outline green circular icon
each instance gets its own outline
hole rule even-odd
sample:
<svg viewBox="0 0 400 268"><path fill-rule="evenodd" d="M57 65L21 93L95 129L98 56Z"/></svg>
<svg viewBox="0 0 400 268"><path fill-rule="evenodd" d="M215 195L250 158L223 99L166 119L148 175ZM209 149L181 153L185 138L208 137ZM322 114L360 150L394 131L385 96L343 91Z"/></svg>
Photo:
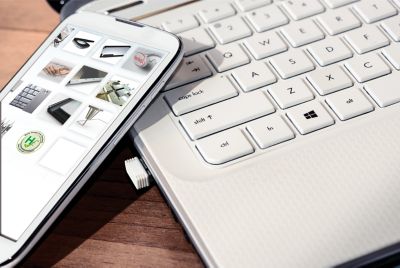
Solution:
<svg viewBox="0 0 400 268"><path fill-rule="evenodd" d="M41 132L36 131L32 131L23 135L19 140L17 144L18 151L22 153L31 153L36 151L41 147L44 142L45 141L44 136Z"/></svg>

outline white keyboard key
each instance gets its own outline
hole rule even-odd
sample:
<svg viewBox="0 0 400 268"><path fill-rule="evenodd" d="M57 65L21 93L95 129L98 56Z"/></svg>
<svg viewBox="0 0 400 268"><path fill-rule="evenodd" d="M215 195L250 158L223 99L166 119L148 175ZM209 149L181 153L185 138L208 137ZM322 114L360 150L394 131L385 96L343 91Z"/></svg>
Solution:
<svg viewBox="0 0 400 268"><path fill-rule="evenodd" d="M361 23L349 9L345 8L344 9L340 9L325 13L318 16L318 19L322 26L327 30L330 35L334 35L353 29L361 26Z"/></svg>
<svg viewBox="0 0 400 268"><path fill-rule="evenodd" d="M352 57L353 55L352 51L338 38L331 38L329 39L323 40L314 44L311 44L308 48L308 50L319 64L322 66L325 66Z"/></svg>
<svg viewBox="0 0 400 268"><path fill-rule="evenodd" d="M400 70L400 45L398 44L392 44L392 45L387 47L382 50L383 55L387 58L392 65L398 70Z"/></svg>
<svg viewBox="0 0 400 268"><path fill-rule="evenodd" d="M362 57L358 57L348 60L345 64L346 67L350 72L356 79L360 83L368 81L384 75L388 74L392 71L388 66L378 55L374 54L369 54Z"/></svg>
<svg viewBox="0 0 400 268"><path fill-rule="evenodd" d="M230 45L220 46L211 50L207 52L207 56L211 62L218 72L223 72L237 67L246 64L250 62L250 60L246 54L241 47L237 44L228 44Z"/></svg>
<svg viewBox="0 0 400 268"><path fill-rule="evenodd" d="M371 81L364 84L364 88L368 93L376 102L381 108L400 102L400 92L399 88L400 82L400 77L398 73L393 73L393 74L386 76L382 78Z"/></svg>
<svg viewBox="0 0 400 268"><path fill-rule="evenodd" d="M336 114L342 121L347 120L366 113L373 111L374 107L358 88L353 87L331 95L327 97L326 101Z"/></svg>
<svg viewBox="0 0 400 268"><path fill-rule="evenodd" d="M357 1L360 1L358 0L324 0L329 7L332 8L337 8L348 4L353 3Z"/></svg>
<svg viewBox="0 0 400 268"><path fill-rule="evenodd" d="M272 3L272 0L235 0L235 2L240 9L240 10L245 12L257 8L261 7L268 4Z"/></svg>
<svg viewBox="0 0 400 268"><path fill-rule="evenodd" d="M359 2L354 5L354 8L367 23L373 23L380 20L393 16L397 14L397 10L386 0L364 0L360 2Z"/></svg>
<svg viewBox="0 0 400 268"><path fill-rule="evenodd" d="M223 130L275 112L275 109L264 93L261 91L253 91L211 106L181 116L180 121L182 125L192 139L195 140Z"/></svg>
<svg viewBox="0 0 400 268"><path fill-rule="evenodd" d="M388 19L382 22L382 24L381 24L384 30L392 37L394 41L399 42L400 40L400 18L399 16L395 16L395 17Z"/></svg>
<svg viewBox="0 0 400 268"><path fill-rule="evenodd" d="M276 82L277 80L275 76L265 63L261 62L255 62L248 65L233 70L232 74L235 79L243 90L243 91L247 92Z"/></svg>
<svg viewBox="0 0 400 268"><path fill-rule="evenodd" d="M245 22L244 22L242 18L238 17L234 17L217 22L213 23L210 27L211 31L215 36L220 43L223 44L229 43L243 38L251 35L252 32Z"/></svg>
<svg viewBox="0 0 400 268"><path fill-rule="evenodd" d="M390 42L388 38L375 26L365 26L361 28L350 32L345 34L345 38L356 51L357 53L361 54L383 47L389 44Z"/></svg>
<svg viewBox="0 0 400 268"><path fill-rule="evenodd" d="M230 4L226 3L215 4L207 8L202 9L199 13L200 17L207 23L211 23L228 17L232 16L236 14L236 12L234 9Z"/></svg>
<svg viewBox="0 0 400 268"><path fill-rule="evenodd" d="M267 6L247 13L246 16L249 21L253 25L257 32L263 32L280 26L289 23L289 20L277 6L271 5L272 6Z"/></svg>
<svg viewBox="0 0 400 268"><path fill-rule="evenodd" d="M250 154L254 152L254 148L248 140L240 129L232 129L214 135L203 139L197 142L196 146L198 150L203 157L205 161L211 164L216 165L223 164L236 159Z"/></svg>
<svg viewBox="0 0 400 268"><path fill-rule="evenodd" d="M261 149L265 149L272 146L289 140L294 138L295 136L293 132L283 119L277 115L270 115L256 120L251 122L247 125L247 129L258 145Z"/></svg>
<svg viewBox="0 0 400 268"><path fill-rule="evenodd" d="M295 107L288 111L287 116L295 126L300 133L304 135L312 132L329 126L334 124L335 122L331 116L320 103L316 102L311 102Z"/></svg>
<svg viewBox="0 0 400 268"><path fill-rule="evenodd" d="M277 55L271 58L270 62L274 67L283 79L285 79L307 72L313 70L315 67L311 60L307 57L303 51L299 50L292 50L283 54Z"/></svg>
<svg viewBox="0 0 400 268"><path fill-rule="evenodd" d="M314 96L308 87L301 78L295 78L288 80L282 80L278 83L269 88L269 92L281 108L284 109L306 102L310 100L314 99Z"/></svg>
<svg viewBox="0 0 400 268"><path fill-rule="evenodd" d="M310 20L302 21L301 22L293 23L283 27L281 31L283 34L293 47L297 47L314 42L320 40L324 38L324 33L318 28L314 22Z"/></svg>
<svg viewBox="0 0 400 268"><path fill-rule="evenodd" d="M324 11L325 9L321 3L317 0L286 0L284 1L283 2L283 6L291 16L292 18L296 20L300 20L304 18L318 14Z"/></svg>
<svg viewBox="0 0 400 268"><path fill-rule="evenodd" d="M178 116L204 107L227 99L238 95L237 91L229 80L224 76L217 76L212 78L211 78L187 85L170 91L165 94L165 99L172 109L174 113Z"/></svg>
<svg viewBox="0 0 400 268"><path fill-rule="evenodd" d="M288 50L287 44L274 32L268 32L261 34L256 34L249 38L245 39L244 44L249 50L255 59L259 60Z"/></svg>
<svg viewBox="0 0 400 268"><path fill-rule="evenodd" d="M199 55L195 55L190 57L184 58L180 66L166 86L164 90L167 90L199 80L207 77L212 75L211 70L207 66Z"/></svg>
<svg viewBox="0 0 400 268"><path fill-rule="evenodd" d="M312 72L307 75L307 79L311 84L318 92L321 95L326 95L336 91L344 89L353 86L353 82L343 70L337 65L333 65L326 68L316 70Z"/></svg>
<svg viewBox="0 0 400 268"><path fill-rule="evenodd" d="M185 52L184 56L189 56L212 48L216 45L212 39L209 35L204 29L198 28L179 34L179 36L183 43L183 47Z"/></svg>
<svg viewBox="0 0 400 268"><path fill-rule="evenodd" d="M178 19L173 19L166 21L162 23L162 26L165 30L175 34L178 33L192 29L198 27L199 23L198 22L193 15L188 14L186 15L182 15L181 17L180 15Z"/></svg>

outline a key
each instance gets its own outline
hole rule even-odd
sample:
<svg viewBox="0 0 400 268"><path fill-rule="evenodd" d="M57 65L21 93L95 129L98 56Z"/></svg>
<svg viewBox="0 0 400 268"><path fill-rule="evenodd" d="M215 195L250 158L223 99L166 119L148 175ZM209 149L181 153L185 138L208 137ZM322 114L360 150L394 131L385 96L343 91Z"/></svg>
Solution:
<svg viewBox="0 0 400 268"><path fill-rule="evenodd" d="M389 44L390 42L388 38L375 26L366 26L359 29L350 32L345 34L345 38L356 51L357 53L361 54L383 47Z"/></svg>
<svg viewBox="0 0 400 268"><path fill-rule="evenodd" d="M293 139L295 136L293 132L283 119L277 115L270 115L256 120L251 122L247 125L247 129L258 145L262 150L280 143Z"/></svg>
<svg viewBox="0 0 400 268"><path fill-rule="evenodd" d="M281 31L283 34L293 47L297 47L314 42L320 40L324 38L324 33L318 28L314 22L310 20L305 20L307 21L303 21L287 25L287 26L283 27Z"/></svg>
<svg viewBox="0 0 400 268"><path fill-rule="evenodd" d="M287 44L274 32L269 32L261 34L256 34L244 40L244 44L249 50L255 59L259 60L286 51L288 48Z"/></svg>
<svg viewBox="0 0 400 268"><path fill-rule="evenodd" d="M323 69L319 69L312 72L307 75L307 79L320 95L325 95L353 86L353 82L343 70L339 66L335 65Z"/></svg>
<svg viewBox="0 0 400 268"><path fill-rule="evenodd" d="M246 54L241 47L237 44L229 44L227 45L218 47L211 50L207 52L207 56L211 62L218 72L223 72L237 67L246 64L250 62L250 60Z"/></svg>
<svg viewBox="0 0 400 268"><path fill-rule="evenodd" d="M287 112L287 115L290 120L296 127L300 134L304 135L315 131L329 126L334 124L335 122L331 116L320 103L316 102L309 102L302 105L298 106L291 109Z"/></svg>
<svg viewBox="0 0 400 268"><path fill-rule="evenodd" d="M226 3L221 3L219 4L213 5L207 8L202 9L199 13L200 17L207 23L211 23L228 17L232 16L236 14L236 12L232 6L230 4Z"/></svg>
<svg viewBox="0 0 400 268"><path fill-rule="evenodd" d="M386 0L364 0L360 2L359 2L354 5L354 8L367 23L373 23L380 20L393 16L397 14L397 10Z"/></svg>
<svg viewBox="0 0 400 268"><path fill-rule="evenodd" d="M188 15L183 15L181 16L177 19L171 19L162 23L162 26L165 30L175 34L178 33L192 29L198 27L199 23L198 22L193 15L187 14Z"/></svg>
<svg viewBox="0 0 400 268"><path fill-rule="evenodd" d="M183 86L170 91L165 94L165 99L172 109L174 113L178 116L204 107L227 99L238 95L237 91L232 84L226 77L221 75L198 82Z"/></svg>
<svg viewBox="0 0 400 268"><path fill-rule="evenodd" d="M358 0L324 0L329 7L332 8L337 8L348 4L353 3L357 1L360 1Z"/></svg>
<svg viewBox="0 0 400 268"><path fill-rule="evenodd" d="M253 25L257 32L263 32L280 26L289 23L289 20L277 6L271 5L272 6L267 6L247 13L246 16L249 21Z"/></svg>
<svg viewBox="0 0 400 268"><path fill-rule="evenodd" d="M392 37L394 41L399 42L400 40L400 20L399 16L395 16L395 17L388 19L382 22L382 24L381 24L384 30Z"/></svg>
<svg viewBox="0 0 400 268"><path fill-rule="evenodd" d="M365 114L374 110L374 107L358 88L353 87L331 95L327 97L326 102L332 109L339 118L342 121L350 119L360 115Z"/></svg>
<svg viewBox="0 0 400 268"><path fill-rule="evenodd" d="M397 70L400 70L400 45L398 44L392 44L391 46L385 47L382 51L383 54L389 61Z"/></svg>
<svg viewBox="0 0 400 268"><path fill-rule="evenodd" d="M364 84L364 88L380 107L386 107L393 104L400 102L400 92L399 88L400 82L400 76L397 72L392 74L391 74L382 78L370 81Z"/></svg>
<svg viewBox="0 0 400 268"><path fill-rule="evenodd" d="M164 89L167 90L187 84L207 77L212 75L211 70L207 66L199 55L195 55L190 57L184 58L178 69L173 76Z"/></svg>
<svg viewBox="0 0 400 268"><path fill-rule="evenodd" d="M235 79L243 90L245 92L253 90L276 82L276 78L275 76L265 63L261 62L255 62L248 65L233 70L232 74Z"/></svg>
<svg viewBox="0 0 400 268"><path fill-rule="evenodd" d="M281 108L284 109L306 102L312 100L314 96L308 87L301 78L295 78L288 80L283 80L276 84L270 87L268 90L271 95Z"/></svg>
<svg viewBox="0 0 400 268"><path fill-rule="evenodd" d="M181 116L180 121L182 125L192 140L196 140L223 130L249 121L275 112L275 109L264 93L261 91L254 91L222 102Z"/></svg>
<svg viewBox="0 0 400 268"><path fill-rule="evenodd" d="M212 32L221 44L226 44L243 38L251 35L253 33L243 20L242 18L238 17L234 17L217 22L216 22L209 26Z"/></svg>
<svg viewBox="0 0 400 268"><path fill-rule="evenodd" d="M189 56L212 48L216 45L212 39L209 35L204 29L198 28L179 34L180 39L181 38L185 52L184 56Z"/></svg>
<svg viewBox="0 0 400 268"><path fill-rule="evenodd" d="M203 139L197 142L196 146L198 150L206 162L215 165L223 164L236 159L250 154L254 152L254 149L251 144L240 129L235 128L214 135Z"/></svg>
<svg viewBox="0 0 400 268"><path fill-rule="evenodd" d="M362 57L356 57L347 61L345 64L346 67L350 72L356 79L360 83L368 81L384 75L388 74L392 71L388 66L378 55L374 54L369 54Z"/></svg>
<svg viewBox="0 0 400 268"><path fill-rule="evenodd" d="M361 26L361 23L349 9L344 8L322 14L317 17L322 26L327 30L330 35L334 35L353 29Z"/></svg>
<svg viewBox="0 0 400 268"><path fill-rule="evenodd" d="M352 51L339 39L335 38L332 38L324 40L308 46L308 50L318 63L322 66L326 66L333 63L341 61L348 58L352 57L353 55Z"/></svg>
<svg viewBox="0 0 400 268"><path fill-rule="evenodd" d="M277 55L271 58L270 62L280 75L284 79L285 79L313 70L315 67L311 60L307 57L303 51L299 50L293 50L287 52L283 54Z"/></svg>
<svg viewBox="0 0 400 268"><path fill-rule="evenodd" d="M300 20L304 18L318 14L324 11L325 9L321 3L317 0L286 0L282 3L284 8L285 8L292 18L296 20Z"/></svg>
<svg viewBox="0 0 400 268"><path fill-rule="evenodd" d="M236 5L238 6L240 10L245 12L248 11L267 5L272 3L272 0L235 0Z"/></svg>

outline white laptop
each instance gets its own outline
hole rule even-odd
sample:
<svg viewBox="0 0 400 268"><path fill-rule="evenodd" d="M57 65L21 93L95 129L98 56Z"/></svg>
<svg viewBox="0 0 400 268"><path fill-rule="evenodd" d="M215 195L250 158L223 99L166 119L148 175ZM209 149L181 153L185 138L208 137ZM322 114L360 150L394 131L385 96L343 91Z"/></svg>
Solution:
<svg viewBox="0 0 400 268"><path fill-rule="evenodd" d="M181 67L158 98L132 130L135 145L189 236L207 267L303 267L360 266L366 261L399 250L400 232L400 17L400 0L210 0L206 1L162 0L127 1L101 0L87 5L82 9L128 18L166 29L182 37L187 54Z"/></svg>

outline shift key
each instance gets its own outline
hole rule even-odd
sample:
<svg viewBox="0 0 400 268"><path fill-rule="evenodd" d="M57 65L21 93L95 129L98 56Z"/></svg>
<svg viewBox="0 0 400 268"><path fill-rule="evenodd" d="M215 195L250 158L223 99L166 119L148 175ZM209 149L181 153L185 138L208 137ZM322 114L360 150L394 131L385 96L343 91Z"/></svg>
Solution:
<svg viewBox="0 0 400 268"><path fill-rule="evenodd" d="M253 92L239 95L239 96L187 114L180 117L180 122L192 140L196 140L226 129L275 112L275 108L268 99L263 91L255 91Z"/></svg>

